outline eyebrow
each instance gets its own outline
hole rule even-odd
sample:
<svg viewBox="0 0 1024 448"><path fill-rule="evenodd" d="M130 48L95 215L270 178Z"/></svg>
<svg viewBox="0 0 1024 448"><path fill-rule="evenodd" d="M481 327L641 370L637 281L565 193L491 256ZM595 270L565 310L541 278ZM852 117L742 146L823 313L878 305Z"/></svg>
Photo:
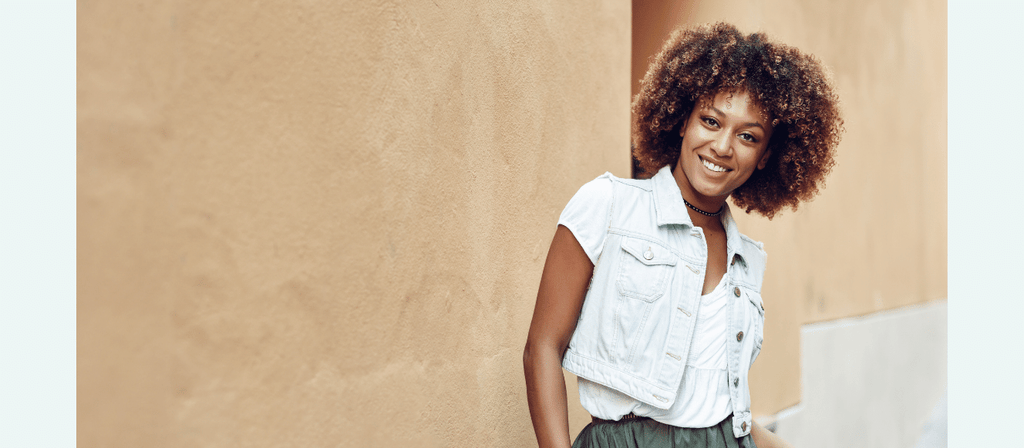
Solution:
<svg viewBox="0 0 1024 448"><path fill-rule="evenodd" d="M741 126L746 127L757 127L763 129L761 130L765 130L764 126L757 122L747 122L749 123L745 123ZM725 116L726 114L713 106L709 105L708 107L714 111L719 115L721 116Z"/></svg>

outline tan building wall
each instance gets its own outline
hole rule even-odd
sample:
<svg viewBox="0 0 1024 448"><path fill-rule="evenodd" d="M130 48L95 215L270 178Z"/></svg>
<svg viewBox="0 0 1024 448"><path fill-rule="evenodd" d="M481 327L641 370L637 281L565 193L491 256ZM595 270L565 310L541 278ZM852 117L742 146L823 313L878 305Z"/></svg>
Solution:
<svg viewBox="0 0 1024 448"><path fill-rule="evenodd" d="M288 2L164 1L130 4L87 0L78 6L78 441L80 447L324 446L525 446L534 443L522 375L522 351L543 263L559 211L580 185L605 171L629 176L628 139L630 8L628 1L587 2L586 7L558 2Z"/></svg>
<svg viewBox="0 0 1024 448"><path fill-rule="evenodd" d="M799 325L860 315L946 298L946 3L937 0L859 1L790 0L775 2L749 0L679 1L633 1L633 93L646 70L646 59L658 51L664 38L678 24L730 21L746 32L764 31L778 40L812 53L832 69L844 109L846 134L838 150L837 165L818 199L794 212L785 213L771 221L754 214L737 218L744 233L764 242L770 259L763 291L766 309L766 344L751 371L751 389L755 415L773 414L800 401Z"/></svg>

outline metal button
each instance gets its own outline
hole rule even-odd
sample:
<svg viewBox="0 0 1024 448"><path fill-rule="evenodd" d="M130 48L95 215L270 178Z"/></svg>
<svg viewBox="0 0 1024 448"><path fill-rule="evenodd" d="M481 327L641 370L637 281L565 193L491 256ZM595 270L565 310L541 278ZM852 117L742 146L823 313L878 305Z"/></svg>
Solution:
<svg viewBox="0 0 1024 448"><path fill-rule="evenodd" d="M741 295L740 289L737 287L735 287L734 290L734 294L736 297L740 297Z"/></svg>
<svg viewBox="0 0 1024 448"><path fill-rule="evenodd" d="M744 431L746 431L747 426L746 422L743 422L741 426L741 429Z"/></svg>
<svg viewBox="0 0 1024 448"><path fill-rule="evenodd" d="M644 252L643 255L646 260L650 260L653 259L654 255L650 247L649 249L648 247L647 251Z"/></svg>
<svg viewBox="0 0 1024 448"><path fill-rule="evenodd" d="M738 387L739 380L738 377L733 379L733 386L736 387Z"/></svg>
<svg viewBox="0 0 1024 448"><path fill-rule="evenodd" d="M741 331L737 334L737 341L742 341L744 333Z"/></svg>

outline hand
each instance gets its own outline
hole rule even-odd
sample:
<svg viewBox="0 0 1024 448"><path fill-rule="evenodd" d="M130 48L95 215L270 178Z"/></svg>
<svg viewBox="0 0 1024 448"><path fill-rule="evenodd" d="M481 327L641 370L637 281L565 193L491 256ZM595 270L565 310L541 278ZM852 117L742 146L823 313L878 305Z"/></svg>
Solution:
<svg viewBox="0 0 1024 448"><path fill-rule="evenodd" d="M754 421L753 423L750 434L757 448L793 448L790 444L777 435L766 429Z"/></svg>

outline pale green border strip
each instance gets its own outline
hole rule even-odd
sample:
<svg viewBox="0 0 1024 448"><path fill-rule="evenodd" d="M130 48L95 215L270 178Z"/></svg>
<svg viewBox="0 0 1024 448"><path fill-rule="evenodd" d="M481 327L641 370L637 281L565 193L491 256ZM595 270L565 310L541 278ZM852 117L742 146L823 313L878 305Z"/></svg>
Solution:
<svg viewBox="0 0 1024 448"><path fill-rule="evenodd" d="M76 443L76 164L76 41L76 3L68 1L0 1L0 447L73 447Z"/></svg>

